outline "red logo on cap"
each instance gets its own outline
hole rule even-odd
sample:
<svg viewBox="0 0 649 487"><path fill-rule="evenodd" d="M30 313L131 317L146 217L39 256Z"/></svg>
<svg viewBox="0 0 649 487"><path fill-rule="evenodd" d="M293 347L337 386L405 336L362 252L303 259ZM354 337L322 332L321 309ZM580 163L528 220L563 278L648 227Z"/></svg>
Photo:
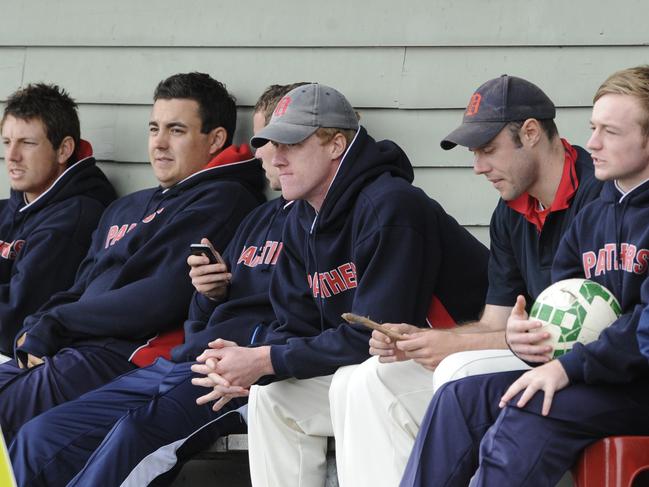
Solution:
<svg viewBox="0 0 649 487"><path fill-rule="evenodd" d="M481 93L474 93L471 98L465 112L465 116L472 116L478 113L479 108L481 101Z"/></svg>
<svg viewBox="0 0 649 487"><path fill-rule="evenodd" d="M292 100L289 96L286 96L280 100L277 105L273 113L274 117L279 117L283 116L286 112L288 107L290 104Z"/></svg>

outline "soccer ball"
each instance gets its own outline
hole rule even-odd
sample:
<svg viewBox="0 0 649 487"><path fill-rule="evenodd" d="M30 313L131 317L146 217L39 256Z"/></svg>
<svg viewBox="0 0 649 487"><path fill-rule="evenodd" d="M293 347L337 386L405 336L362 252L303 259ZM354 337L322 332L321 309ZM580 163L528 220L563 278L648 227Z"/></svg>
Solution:
<svg viewBox="0 0 649 487"><path fill-rule="evenodd" d="M529 318L540 321L545 325L539 330L550 332L550 337L542 343L553 346L553 359L570 351L575 342L588 343L597 339L602 331L618 318L621 313L621 307L613 294L603 286L593 281L579 278L573 278L560 281L553 284L544 290L537 298L532 307Z"/></svg>

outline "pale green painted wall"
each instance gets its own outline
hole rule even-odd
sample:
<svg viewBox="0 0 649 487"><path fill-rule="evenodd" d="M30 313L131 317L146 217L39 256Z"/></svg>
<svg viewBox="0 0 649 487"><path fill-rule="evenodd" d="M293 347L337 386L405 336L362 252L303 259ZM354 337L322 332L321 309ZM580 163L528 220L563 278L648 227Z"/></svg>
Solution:
<svg viewBox="0 0 649 487"><path fill-rule="evenodd" d="M525 77L539 84L559 106L557 120L561 133L574 143L586 143L590 100L597 85L614 70L649 61L646 22L649 4L643 0L602 1L436 0L349 2L260 1L228 2L214 0L172 1L29 0L2 5L3 28L0 32L0 100L19 86L34 81L56 82L67 88L80 104L83 136L92 142L101 165L122 194L156 183L146 164L146 129L152 91L159 80L177 71L202 70L225 82L238 99L240 114L237 142L245 141L251 135L251 106L266 85L304 80L329 84L343 91L362 115L362 122L376 138L392 138L406 150L416 168L416 183L444 205L447 210L486 243L489 218L498 196L485 180L472 174L472 155L464 149L443 152L438 141L459 123L464 105L473 89L484 81L505 72ZM6 177L0 173L0 196L6 195Z"/></svg>

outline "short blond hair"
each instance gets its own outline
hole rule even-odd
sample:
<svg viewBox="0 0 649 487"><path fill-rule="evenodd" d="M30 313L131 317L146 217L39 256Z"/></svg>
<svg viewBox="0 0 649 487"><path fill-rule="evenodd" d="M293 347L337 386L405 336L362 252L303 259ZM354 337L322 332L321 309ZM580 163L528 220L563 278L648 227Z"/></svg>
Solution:
<svg viewBox="0 0 649 487"><path fill-rule="evenodd" d="M315 135L319 138L322 145L326 144L332 140L339 132L345 137L346 143L346 147L349 147L357 132L356 130L351 129L347 129L329 128L321 127L316 130Z"/></svg>
<svg viewBox="0 0 649 487"><path fill-rule="evenodd" d="M649 65L643 65L635 67L629 68L615 72L605 80L596 92L593 99L593 104L603 96L609 94L616 94L633 96L639 101L644 112L644 118L639 121L644 135L649 137Z"/></svg>

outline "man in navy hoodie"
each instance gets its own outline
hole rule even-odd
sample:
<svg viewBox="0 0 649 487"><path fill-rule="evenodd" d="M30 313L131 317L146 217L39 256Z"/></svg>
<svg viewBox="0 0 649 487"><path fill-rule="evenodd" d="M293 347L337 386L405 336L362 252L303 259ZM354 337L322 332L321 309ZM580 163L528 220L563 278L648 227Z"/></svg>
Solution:
<svg viewBox="0 0 649 487"><path fill-rule="evenodd" d="M104 210L116 197L115 191L101 170L96 167L90 144L80 138L80 126L76 104L65 91L55 85L33 84L19 90L9 96L0 122L5 160L11 191L9 199L0 201L0 362L3 354L7 360L13 355L15 338L26 316L35 312L55 293L67 289L72 285L79 264L87 253L92 234Z"/></svg>
<svg viewBox="0 0 649 487"><path fill-rule="evenodd" d="M273 163L278 169L285 199L298 199L285 227L283 254L271 282L271 298L277 319L258 347L240 347L230 343L203 355L211 371L200 383L215 387L212 398L221 397L215 407L221 407L229 397L246 394L253 383L249 406L249 444L253 485L323 485L327 436L332 434L327 392L334 373L342 366L359 363L368 358L369 329L344 323L340 315L349 311L381 321L409 321L425 328L429 316L444 317L447 323L476 319L483 304L486 287L487 250L421 190L411 185L413 170L404 152L391 141L375 142L359 124L355 111L341 93L327 86L312 84L292 90L278 104L269 125L251 140L256 147L270 141L277 147ZM197 365L194 370L208 372Z"/></svg>
<svg viewBox="0 0 649 487"><path fill-rule="evenodd" d="M205 390L191 384L191 366L208 345L220 347L224 339L253 344L263 339L265 329L275 319L268 292L272 272L282 251L282 234L284 223L292 205L281 197L254 209L243 221L223 255L226 264L210 264L206 256L189 256L191 282L196 289L184 327L184 343L172 349L171 360L161 358L151 365L126 374L91 392L39 415L20 429L10 448L16 476L20 485L124 485L143 486L155 479L157 485L170 481L178 470L178 464L209 445L220 435L244 431L246 427L236 409L246 402L245 398L230 403L217 413L205 399L199 407L194 402ZM254 109L253 128L256 134L266 125L277 102L296 85L272 86L262 94ZM270 165L275 147L268 144L257 149L256 156L261 159L271 190L281 190L277 168ZM39 439L37 444L32 441L36 435ZM212 245L207 238L202 243Z"/></svg>
<svg viewBox="0 0 649 487"><path fill-rule="evenodd" d="M589 344L576 343L571 351L528 372L508 372L472 377L449 383L436 393L424 420L402 481L401 486L466 486L486 486L502 485L553 486L575 462L582 449L602 437L614 435L649 435L649 365L639 350L636 332L640 318L649 301L648 259L649 249L649 65L620 71L610 76L596 92L590 123L592 134L587 145L592 154L596 178L606 181L601 196L580 211L562 239L552 269L552 281L576 277L594 280L609 289L621 304L622 315ZM518 333L518 321L527 321L522 297L510 314L506 331Z"/></svg>
<svg viewBox="0 0 649 487"><path fill-rule="evenodd" d="M81 265L73 286L67 291L56 294L36 313L26 318L20 335L27 335L16 351L16 360L0 365L0 423L6 438L10 439L24 422L54 406L71 400L138 366L148 365L153 357L149 354L143 357L137 353L158 334L177 328L186 316L193 289L186 271L186 257L190 243L199 241L202 236L210 234L215 247L224 249L246 214L263 201L263 171L246 146L238 148L231 145L236 122L236 102L221 83L202 73L174 74L156 87L149 126L149 156L159 187L140 191L115 201L105 212L93 237L90 251ZM172 344L167 343L157 351L166 356Z"/></svg>

